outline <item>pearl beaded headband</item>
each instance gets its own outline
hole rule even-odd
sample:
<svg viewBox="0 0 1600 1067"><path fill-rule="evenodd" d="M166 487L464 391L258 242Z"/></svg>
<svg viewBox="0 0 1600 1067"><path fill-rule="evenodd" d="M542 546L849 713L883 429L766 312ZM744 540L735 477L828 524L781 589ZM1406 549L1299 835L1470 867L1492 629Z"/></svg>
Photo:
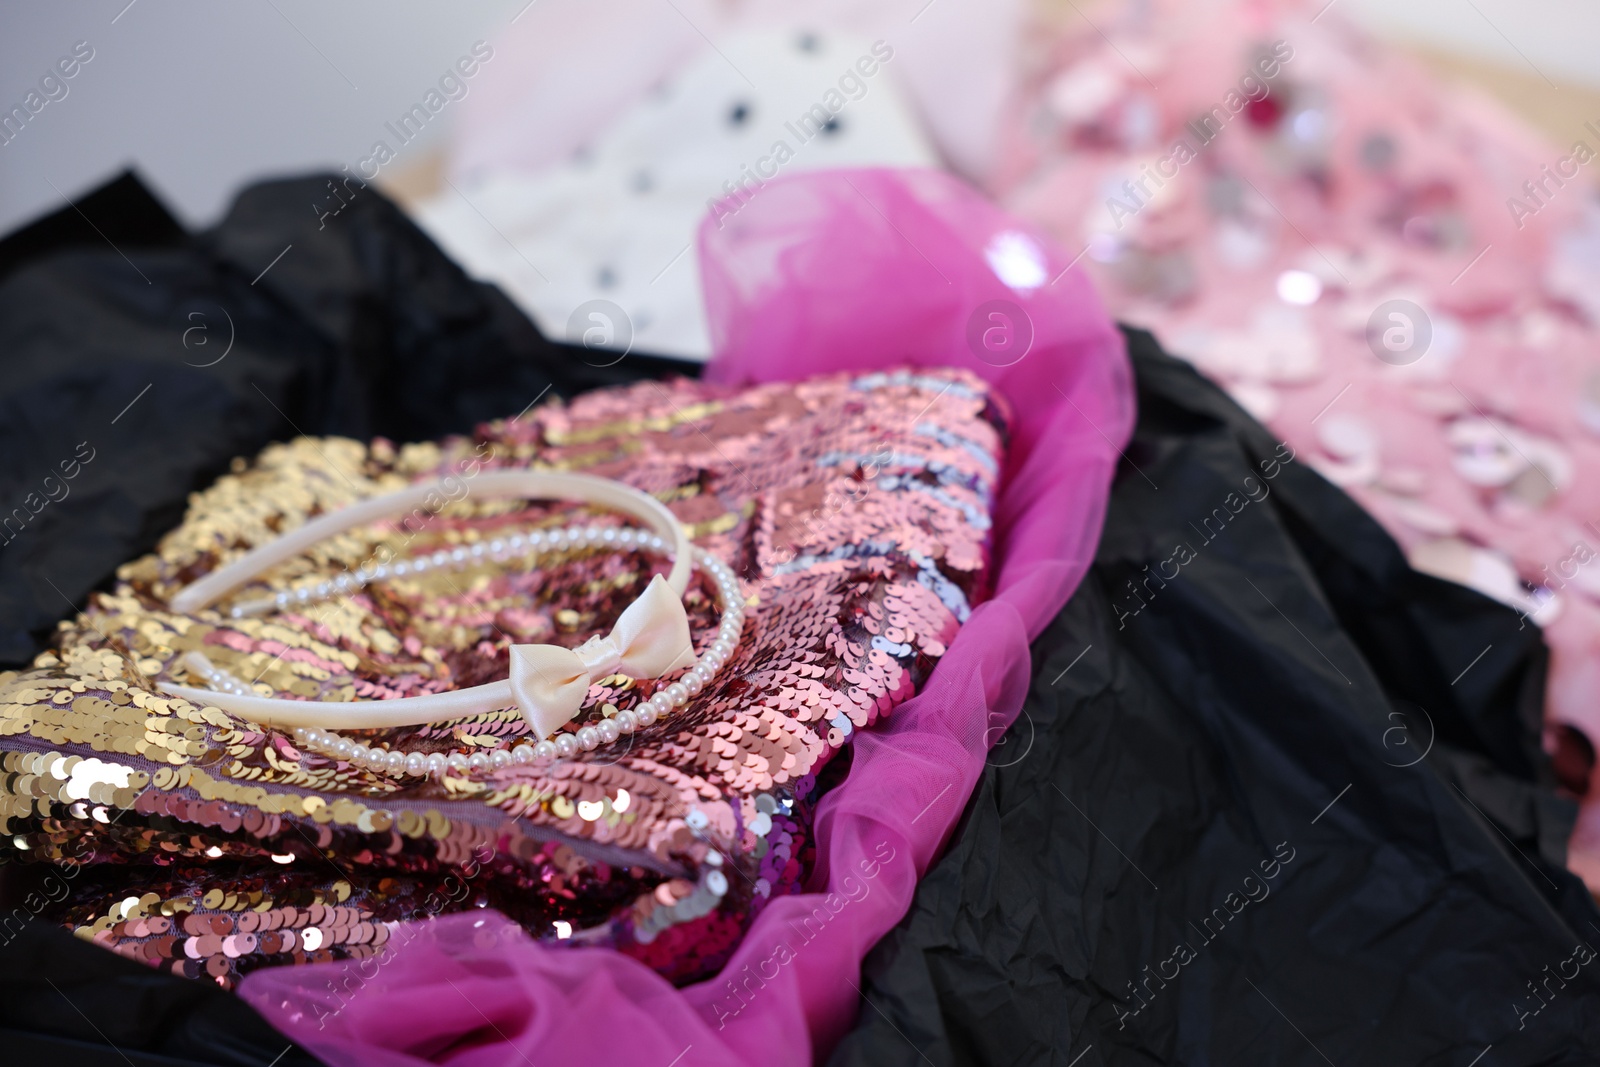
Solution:
<svg viewBox="0 0 1600 1067"><path fill-rule="evenodd" d="M673 565L666 580L657 574L641 596L623 612L609 635L597 635L577 649L542 644L512 645L510 677L504 681L425 696L373 701L306 701L260 697L233 687L224 692L169 684L162 687L168 693L212 705L256 722L335 729L384 729L461 718L517 705L537 738L547 737L578 714L593 676L619 672L650 679L696 663L682 599L694 555L685 531L666 507L648 495L611 480L565 472L495 471L477 475L473 489L482 495L574 500L605 505L641 520L655 530L661 548L673 551ZM169 601L175 611L197 611L274 565L301 553L317 542L347 529L410 511L445 489L438 481L376 497L317 518L179 591ZM229 613L236 618L290 602L281 597L235 606Z"/></svg>

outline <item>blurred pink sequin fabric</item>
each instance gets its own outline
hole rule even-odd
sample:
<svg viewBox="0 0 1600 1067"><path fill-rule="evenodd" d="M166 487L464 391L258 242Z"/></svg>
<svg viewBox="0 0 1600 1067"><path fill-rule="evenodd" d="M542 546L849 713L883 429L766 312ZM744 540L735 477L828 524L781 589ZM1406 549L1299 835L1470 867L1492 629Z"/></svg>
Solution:
<svg viewBox="0 0 1600 1067"><path fill-rule="evenodd" d="M256 972L240 991L278 1027L330 1064L448 1064L597 1063L805 1064L825 1054L857 1012L860 958L904 913L916 883L958 818L990 744L1017 714L1031 674L1028 643L1062 607L1092 560L1118 455L1134 419L1132 385L1120 337L1070 255L945 174L869 171L803 176L774 182L719 227L704 227L700 250L718 355L708 376L728 384L783 381L831 371L958 367L984 378L1013 408L1001 492L995 507L994 595L973 611L919 694L855 740L848 777L820 801L815 818L816 870L806 893L771 900L718 977L678 990L634 959L603 949L552 950L535 943L493 912L445 917L359 973L345 964ZM1008 331L998 345L985 341L989 329Z"/></svg>
<svg viewBox="0 0 1600 1067"><path fill-rule="evenodd" d="M1524 612L1552 647L1546 738L1566 785L1581 793L1588 784L1584 746L1556 724L1570 724L1600 743L1600 300L1600 206L1593 193L1600 121L1576 127L1560 143L1548 141L1489 101L1431 75L1403 55L1360 34L1323 0L1232 0L1201 6L1170 0L1141 0L1105 8L1092 29L1069 11L1035 30L1010 128L991 182L1004 205L1044 227L1084 263L1120 320L1152 329L1171 352L1190 360L1382 522L1418 569L1469 585ZM1586 802L1568 862L1594 888L1600 888L1600 797ZM1445 670L1465 673L1484 649L1462 646Z"/></svg>

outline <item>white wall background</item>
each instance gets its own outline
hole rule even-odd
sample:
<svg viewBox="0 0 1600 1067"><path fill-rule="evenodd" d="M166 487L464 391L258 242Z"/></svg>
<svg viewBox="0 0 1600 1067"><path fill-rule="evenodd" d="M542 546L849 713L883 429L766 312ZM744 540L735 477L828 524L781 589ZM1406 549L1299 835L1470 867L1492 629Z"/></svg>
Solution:
<svg viewBox="0 0 1600 1067"><path fill-rule="evenodd" d="M493 38L521 9L527 0L342 0L337 5L304 0L248 0L225 3L189 0L108 0L71 4L8 0L0 10L0 110L10 110L75 41L88 41L96 55L70 82L67 98L47 104L14 141L0 146L0 232L32 216L64 206L52 184L70 198L132 163L186 223L204 223L218 216L241 184L265 174L298 172L316 166L355 164L379 137L395 142L381 127L408 109L475 40ZM448 106L391 165L400 170L437 143L451 114Z"/></svg>
<svg viewBox="0 0 1600 1067"><path fill-rule="evenodd" d="M347 0L331 5L307 0L246 0L224 4L194 0L107 0L67 4L12 0L0 8L0 110L8 110L79 39L91 43L96 55L70 83L67 98L48 104L13 142L0 146L0 232L64 203L56 191L74 197L126 165L134 164L187 223L214 220L240 185L261 175L356 162L383 133L382 126L410 107L476 39L493 39L531 0ZM1563 84L1600 84L1600 5L1589 0L1335 0L1345 14L1389 35L1462 51ZM392 166L402 170L440 140L451 116L448 107Z"/></svg>
<svg viewBox="0 0 1600 1067"><path fill-rule="evenodd" d="M1600 5L1590 0L1336 0L1343 13L1384 36L1452 50L1477 58L1493 61L1562 86L1572 84L1600 88Z"/></svg>

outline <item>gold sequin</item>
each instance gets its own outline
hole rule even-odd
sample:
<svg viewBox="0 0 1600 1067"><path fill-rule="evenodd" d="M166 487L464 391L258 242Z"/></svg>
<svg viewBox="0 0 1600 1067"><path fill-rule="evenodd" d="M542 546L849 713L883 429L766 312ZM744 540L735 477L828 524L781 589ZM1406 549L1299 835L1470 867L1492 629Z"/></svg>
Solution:
<svg viewBox="0 0 1600 1067"><path fill-rule="evenodd" d="M30 670L0 674L0 828L12 859L83 865L61 915L80 934L151 963L228 983L252 966L377 951L396 922L497 900L540 933L555 918L587 930L624 913L648 930L687 904L711 853L734 865L721 942L726 947L758 901L800 880L815 776L837 749L915 690L954 635L967 602L981 595L987 519L1001 452L995 402L975 379L955 371L828 378L735 391L689 381L599 391L482 428L475 437L412 445L301 439L270 447L193 497L187 518L150 556L130 562ZM604 629L662 566L653 556L612 550L564 551L538 561L488 560L388 581L360 592L264 617L233 619L214 609L183 617L162 607L180 586L315 516L428 476L455 475L467 492L402 520L344 533L273 569L248 595L293 590L363 565L580 521L573 505L475 499L469 488L477 470L509 464L585 471L626 480L666 501L695 539L741 574L747 622L739 652L700 696L658 724L568 762L424 780L391 778L296 749L286 734L160 693L161 681L191 681L182 656L195 649L265 693L351 701L414 695L504 678L510 645L533 640L575 644ZM527 723L511 708L463 721L363 736L364 743L440 752L492 751L524 737ZM593 683L582 722L615 720L671 683L612 674ZM715 631L716 603L697 577L684 597L695 634ZM695 971L640 944L628 948L677 979ZM450 875L468 887L444 902L435 899ZM206 916L196 931L151 924Z"/></svg>

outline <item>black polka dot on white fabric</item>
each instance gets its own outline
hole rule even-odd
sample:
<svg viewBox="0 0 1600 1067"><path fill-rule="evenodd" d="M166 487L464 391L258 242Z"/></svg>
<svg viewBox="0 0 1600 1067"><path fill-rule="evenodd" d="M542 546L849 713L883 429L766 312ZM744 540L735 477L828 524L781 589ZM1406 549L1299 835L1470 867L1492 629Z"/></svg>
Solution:
<svg viewBox="0 0 1600 1067"><path fill-rule="evenodd" d="M647 193L653 190L655 186L655 181L653 176L648 170L640 169L633 174L630 184L633 191L637 193Z"/></svg>
<svg viewBox="0 0 1600 1067"><path fill-rule="evenodd" d="M738 127L742 126L749 121L752 111L751 105L744 101L738 101L733 104L729 110L727 117L728 122L731 126Z"/></svg>
<svg viewBox="0 0 1600 1067"><path fill-rule="evenodd" d="M596 283L599 288L604 289L610 289L615 287L617 280L614 270L609 266L602 266L598 271L596 277Z"/></svg>
<svg viewBox="0 0 1600 1067"><path fill-rule="evenodd" d="M816 34L810 33L803 33L797 38L796 45L801 52L810 53L814 53L818 51L820 46L820 41Z"/></svg>
<svg viewBox="0 0 1600 1067"><path fill-rule="evenodd" d="M839 117L831 117L828 121L821 126L821 132L826 135L832 137L836 137L842 132L843 126Z"/></svg>

